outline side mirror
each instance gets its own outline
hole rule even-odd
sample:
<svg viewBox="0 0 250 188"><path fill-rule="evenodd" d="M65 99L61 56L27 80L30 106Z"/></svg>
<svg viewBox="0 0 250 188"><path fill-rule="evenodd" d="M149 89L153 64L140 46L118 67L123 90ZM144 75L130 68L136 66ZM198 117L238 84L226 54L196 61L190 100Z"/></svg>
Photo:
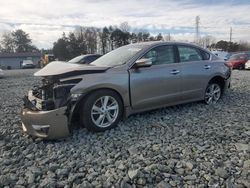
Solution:
<svg viewBox="0 0 250 188"><path fill-rule="evenodd" d="M135 62L134 66L135 68L148 67L152 66L152 62L151 59L143 58L145 59L140 59Z"/></svg>

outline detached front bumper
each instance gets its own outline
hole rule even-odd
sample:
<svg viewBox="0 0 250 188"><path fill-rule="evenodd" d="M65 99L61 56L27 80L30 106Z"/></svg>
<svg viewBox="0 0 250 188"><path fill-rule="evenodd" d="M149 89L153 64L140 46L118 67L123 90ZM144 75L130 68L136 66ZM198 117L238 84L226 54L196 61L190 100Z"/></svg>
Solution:
<svg viewBox="0 0 250 188"><path fill-rule="evenodd" d="M25 132L30 135L47 139L57 139L67 137L70 133L68 125L68 118L66 114L67 107L62 107L57 109L48 111L36 111L26 108L23 109L21 115L22 127L24 131Z"/></svg>

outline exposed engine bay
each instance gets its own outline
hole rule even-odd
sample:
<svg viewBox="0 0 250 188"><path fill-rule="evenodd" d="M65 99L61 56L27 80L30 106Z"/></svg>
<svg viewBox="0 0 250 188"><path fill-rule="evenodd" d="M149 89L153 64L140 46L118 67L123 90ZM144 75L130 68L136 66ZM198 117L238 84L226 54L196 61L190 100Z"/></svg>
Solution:
<svg viewBox="0 0 250 188"><path fill-rule="evenodd" d="M34 86L23 99L24 103L24 107L22 110L21 115L22 125L23 131L33 136L40 137L48 139L54 139L63 138L69 135L71 128L72 120L78 120L79 118L78 108L81 103L81 101L83 94L82 92L76 93L71 93L72 89L78 85L83 79L85 74L91 74L105 72L109 67L105 67L87 66L76 64L61 62L52 62L42 69L36 72L34 76L42 77L41 84Z"/></svg>
<svg viewBox="0 0 250 188"><path fill-rule="evenodd" d="M81 81L81 79L75 79L67 81L60 81L59 79L43 78L40 86L35 86L29 91L28 96L24 97L25 106L33 110L42 111L47 111L59 108L67 105L70 99L70 89L76 85L77 83Z"/></svg>

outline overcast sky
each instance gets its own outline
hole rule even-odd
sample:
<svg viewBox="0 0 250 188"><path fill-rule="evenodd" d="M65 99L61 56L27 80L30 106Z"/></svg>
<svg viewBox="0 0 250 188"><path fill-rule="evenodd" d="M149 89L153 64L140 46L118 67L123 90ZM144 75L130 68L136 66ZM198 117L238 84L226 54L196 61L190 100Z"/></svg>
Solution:
<svg viewBox="0 0 250 188"><path fill-rule="evenodd" d="M195 25L195 16L200 15L200 29L201 35L210 35L215 36L217 40L229 40L229 35L230 27L233 27L233 41L246 40L250 42L250 0L155 0L125 0L121 1L117 0L28 0L0 0L0 34L6 31L10 31L16 29L21 29L30 34L34 44L40 48L50 48L57 39L61 36L63 32L67 33L74 30L78 26L91 26L100 27L112 25L120 25L120 23L127 21L131 27L131 31L146 30L153 34L161 32L163 35L170 33L175 40L187 40L191 41L194 39Z"/></svg>

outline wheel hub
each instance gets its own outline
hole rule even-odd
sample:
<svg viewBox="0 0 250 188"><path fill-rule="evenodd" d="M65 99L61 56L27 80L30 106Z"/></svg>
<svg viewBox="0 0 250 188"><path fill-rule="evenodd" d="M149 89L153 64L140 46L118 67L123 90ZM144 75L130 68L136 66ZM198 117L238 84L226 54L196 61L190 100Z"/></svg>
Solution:
<svg viewBox="0 0 250 188"><path fill-rule="evenodd" d="M221 89L219 85L217 84L213 84L209 85L206 91L205 96L205 100L207 104L216 103L219 99L221 95Z"/></svg>
<svg viewBox="0 0 250 188"><path fill-rule="evenodd" d="M110 126L116 119L118 115L119 109L118 102L113 97L109 96L104 96L98 99L97 99L93 105L91 112L91 117L94 124L95 122L95 125L103 128L106 127Z"/></svg>

